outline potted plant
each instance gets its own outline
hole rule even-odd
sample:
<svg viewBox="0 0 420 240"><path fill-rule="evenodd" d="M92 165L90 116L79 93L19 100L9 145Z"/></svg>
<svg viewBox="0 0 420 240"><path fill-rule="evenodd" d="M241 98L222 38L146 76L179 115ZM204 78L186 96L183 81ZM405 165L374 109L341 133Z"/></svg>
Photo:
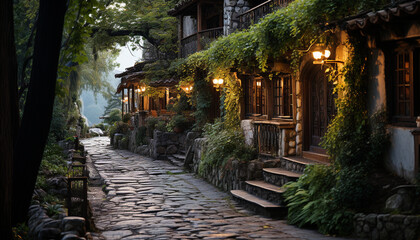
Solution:
<svg viewBox="0 0 420 240"><path fill-rule="evenodd" d="M180 133L187 129L189 124L188 120L187 119L184 115L180 114L172 117L168 124L168 130L171 131L178 133Z"/></svg>

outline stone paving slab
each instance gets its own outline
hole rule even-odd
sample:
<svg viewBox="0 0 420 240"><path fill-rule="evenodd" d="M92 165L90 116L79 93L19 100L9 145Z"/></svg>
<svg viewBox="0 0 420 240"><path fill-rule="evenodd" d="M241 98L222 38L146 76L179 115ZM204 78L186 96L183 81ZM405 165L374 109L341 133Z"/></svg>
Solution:
<svg viewBox="0 0 420 240"><path fill-rule="evenodd" d="M91 159L106 186L104 186L106 193L101 195L90 190L89 197L93 210L93 218L96 226L102 233L103 239L113 240L118 239L126 240L137 239L312 239L316 240L337 239L320 234L314 231L301 229L288 225L282 220L276 220L253 214L239 205L226 193L220 191L203 180L189 173L185 173L182 168L172 165L166 161L156 160L131 153L128 151L111 149L108 137L97 137L83 140L82 141Z"/></svg>

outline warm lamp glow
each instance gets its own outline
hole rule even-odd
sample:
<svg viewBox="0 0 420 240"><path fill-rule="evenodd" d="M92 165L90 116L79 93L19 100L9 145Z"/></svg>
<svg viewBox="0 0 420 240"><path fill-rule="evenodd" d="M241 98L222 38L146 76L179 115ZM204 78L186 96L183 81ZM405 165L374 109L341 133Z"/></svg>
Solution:
<svg viewBox="0 0 420 240"><path fill-rule="evenodd" d="M224 80L225 79L215 79L217 78L213 79L213 81L214 87L219 88L222 84L223 86Z"/></svg>
<svg viewBox="0 0 420 240"><path fill-rule="evenodd" d="M146 88L147 87L141 87L140 91L141 89L141 92L145 92Z"/></svg>
<svg viewBox="0 0 420 240"><path fill-rule="evenodd" d="M125 97L124 100L124 102L128 102L128 97Z"/></svg>
<svg viewBox="0 0 420 240"><path fill-rule="evenodd" d="M325 50L324 52L324 56L325 58L329 58L331 54L332 53L328 50Z"/></svg>
<svg viewBox="0 0 420 240"><path fill-rule="evenodd" d="M323 52L318 51L314 51L313 53L312 51L313 57L315 60L320 60L321 59L323 54L321 53Z"/></svg>
<svg viewBox="0 0 420 240"><path fill-rule="evenodd" d="M257 81L256 83L257 87L261 87L261 81Z"/></svg>

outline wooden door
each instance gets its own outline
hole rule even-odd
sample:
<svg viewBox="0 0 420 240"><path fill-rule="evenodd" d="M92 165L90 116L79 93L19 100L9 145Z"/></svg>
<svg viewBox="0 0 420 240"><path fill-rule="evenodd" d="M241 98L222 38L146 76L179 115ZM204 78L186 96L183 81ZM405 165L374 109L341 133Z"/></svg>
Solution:
<svg viewBox="0 0 420 240"><path fill-rule="evenodd" d="M310 73L309 82L306 83L309 84L309 98L307 102L309 104L308 109L309 121L309 125L307 129L309 132L309 148L308 150L321 153L325 153L325 150L321 148L320 143L327 130L328 125L336 113L336 108L334 102L335 97L333 93L333 84L329 82L323 70L320 67L315 69L312 75Z"/></svg>

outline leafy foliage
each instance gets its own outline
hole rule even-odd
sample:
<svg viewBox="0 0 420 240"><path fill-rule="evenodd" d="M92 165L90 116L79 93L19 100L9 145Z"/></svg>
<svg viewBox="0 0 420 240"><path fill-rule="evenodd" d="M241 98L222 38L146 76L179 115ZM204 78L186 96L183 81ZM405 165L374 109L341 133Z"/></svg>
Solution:
<svg viewBox="0 0 420 240"><path fill-rule="evenodd" d="M112 109L109 114L104 121L106 123L110 125L113 125L115 122L123 120L121 118L121 110L117 109Z"/></svg>
<svg viewBox="0 0 420 240"><path fill-rule="evenodd" d="M136 142L137 146L141 146L142 145L147 144L146 136L147 130L148 129L144 126L142 126L138 128L136 134Z"/></svg>
<svg viewBox="0 0 420 240"><path fill-rule="evenodd" d="M339 205L333 198L333 191L330 191L337 185L337 171L332 167L321 165L311 165L306 168L303 176L301 176L297 182L291 182L284 185L287 189L284 195L288 204L288 221L292 224L296 224L300 227L307 225L315 225L323 233L346 235L352 232L352 221L353 213L347 209Z"/></svg>
<svg viewBox="0 0 420 240"><path fill-rule="evenodd" d="M204 130L204 135L207 139L207 145L201 159L199 167L199 172L202 176L207 170L221 167L225 164L227 160L233 157L239 160L244 161L249 161L257 157L256 150L246 145L242 131L234 129L225 128L223 122L217 121L213 124L206 124Z"/></svg>

